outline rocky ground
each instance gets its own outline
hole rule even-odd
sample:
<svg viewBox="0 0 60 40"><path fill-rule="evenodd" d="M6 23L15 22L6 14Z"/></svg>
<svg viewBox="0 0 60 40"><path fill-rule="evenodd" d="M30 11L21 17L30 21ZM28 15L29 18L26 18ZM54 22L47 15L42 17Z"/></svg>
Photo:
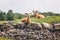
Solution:
<svg viewBox="0 0 60 40"><path fill-rule="evenodd" d="M17 25L13 25L15 26L11 25L10 26L8 25L4 25L2 26L1 24L0 29L0 37L6 37L10 38L10 37L15 39L16 40L60 40L60 31L53 31L53 28L52 30L42 27L42 25L31 24L27 26L26 24L26 26L21 24ZM3 29L3 30L2 31L2 29Z"/></svg>

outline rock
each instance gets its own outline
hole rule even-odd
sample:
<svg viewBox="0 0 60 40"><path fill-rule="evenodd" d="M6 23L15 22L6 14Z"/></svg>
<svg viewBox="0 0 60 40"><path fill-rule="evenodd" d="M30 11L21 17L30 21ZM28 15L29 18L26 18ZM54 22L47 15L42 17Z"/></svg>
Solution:
<svg viewBox="0 0 60 40"><path fill-rule="evenodd" d="M6 33L4 32L0 32L0 36L2 37L6 37Z"/></svg>
<svg viewBox="0 0 60 40"><path fill-rule="evenodd" d="M43 25L39 24L41 23L31 22L30 24L26 25L24 23L20 23L17 25L18 26L14 25L13 27L12 25L8 28L7 29L9 30L4 29L4 31L1 31L1 26L3 28L1 24L0 29L0 37L5 37L14 38L16 40L60 40L60 31L58 31L50 32L50 30L53 30L51 29L49 28L53 28L51 27L53 26L47 23L43 23ZM55 27L54 25L55 28L54 29L58 26L55 25L58 25L54 23ZM14 27L15 26L16 26L17 27L16 28ZM49 31L48 29L49 29L50 29ZM4 25L3 24L3 26L4 26ZM22 29L23 28L25 29ZM44 28L45 28L45 29L44 30ZM35 29L35 30L34 31L34 29Z"/></svg>
<svg viewBox="0 0 60 40"><path fill-rule="evenodd" d="M3 29L3 25L0 25L0 31L1 31L5 30Z"/></svg>
<svg viewBox="0 0 60 40"><path fill-rule="evenodd" d="M11 29L6 32L8 33L15 33L16 31L16 29Z"/></svg>
<svg viewBox="0 0 60 40"><path fill-rule="evenodd" d="M32 22L29 24L28 25L29 28L37 29L41 29L42 27L42 25L40 23Z"/></svg>
<svg viewBox="0 0 60 40"><path fill-rule="evenodd" d="M54 25L53 23L53 28L56 30L60 30L60 23L55 23Z"/></svg>
<svg viewBox="0 0 60 40"><path fill-rule="evenodd" d="M18 28L24 28L25 27L25 23L21 22L18 24Z"/></svg>
<svg viewBox="0 0 60 40"><path fill-rule="evenodd" d="M46 23L42 23L43 27L46 28L51 29L52 27L50 24Z"/></svg>

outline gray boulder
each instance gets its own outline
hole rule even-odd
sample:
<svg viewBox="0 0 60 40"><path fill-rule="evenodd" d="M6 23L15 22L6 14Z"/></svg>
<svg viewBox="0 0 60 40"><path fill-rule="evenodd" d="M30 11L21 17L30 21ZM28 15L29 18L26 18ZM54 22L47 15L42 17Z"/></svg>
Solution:
<svg viewBox="0 0 60 40"><path fill-rule="evenodd" d="M55 23L54 25L53 23L53 28L56 30L60 30L60 23Z"/></svg>
<svg viewBox="0 0 60 40"><path fill-rule="evenodd" d="M21 22L18 24L18 28L23 28L25 25L25 23Z"/></svg>
<svg viewBox="0 0 60 40"><path fill-rule="evenodd" d="M51 29L52 28L51 24L43 22L42 25L44 28Z"/></svg>
<svg viewBox="0 0 60 40"><path fill-rule="evenodd" d="M34 29L41 29L42 27L42 25L40 23L32 22L30 24L29 23L27 27Z"/></svg>

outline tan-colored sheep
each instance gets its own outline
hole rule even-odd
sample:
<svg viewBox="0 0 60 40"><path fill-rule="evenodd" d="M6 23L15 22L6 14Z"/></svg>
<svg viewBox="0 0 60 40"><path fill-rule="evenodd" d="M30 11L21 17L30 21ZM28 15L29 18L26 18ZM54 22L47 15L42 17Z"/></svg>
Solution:
<svg viewBox="0 0 60 40"><path fill-rule="evenodd" d="M45 18L45 16L41 14L37 13L35 15L36 18Z"/></svg>
<svg viewBox="0 0 60 40"><path fill-rule="evenodd" d="M22 19L21 22L26 23L30 23L30 16L28 15L27 17Z"/></svg>
<svg viewBox="0 0 60 40"><path fill-rule="evenodd" d="M44 18L46 17L39 12L40 11L34 11L33 9L34 16L37 18Z"/></svg>

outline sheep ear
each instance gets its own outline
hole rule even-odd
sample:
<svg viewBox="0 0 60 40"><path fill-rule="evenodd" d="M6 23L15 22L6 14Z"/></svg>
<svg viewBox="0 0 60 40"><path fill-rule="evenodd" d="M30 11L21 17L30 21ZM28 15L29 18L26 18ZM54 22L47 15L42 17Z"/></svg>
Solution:
<svg viewBox="0 0 60 40"><path fill-rule="evenodd" d="M33 11L34 13L34 10Z"/></svg>

